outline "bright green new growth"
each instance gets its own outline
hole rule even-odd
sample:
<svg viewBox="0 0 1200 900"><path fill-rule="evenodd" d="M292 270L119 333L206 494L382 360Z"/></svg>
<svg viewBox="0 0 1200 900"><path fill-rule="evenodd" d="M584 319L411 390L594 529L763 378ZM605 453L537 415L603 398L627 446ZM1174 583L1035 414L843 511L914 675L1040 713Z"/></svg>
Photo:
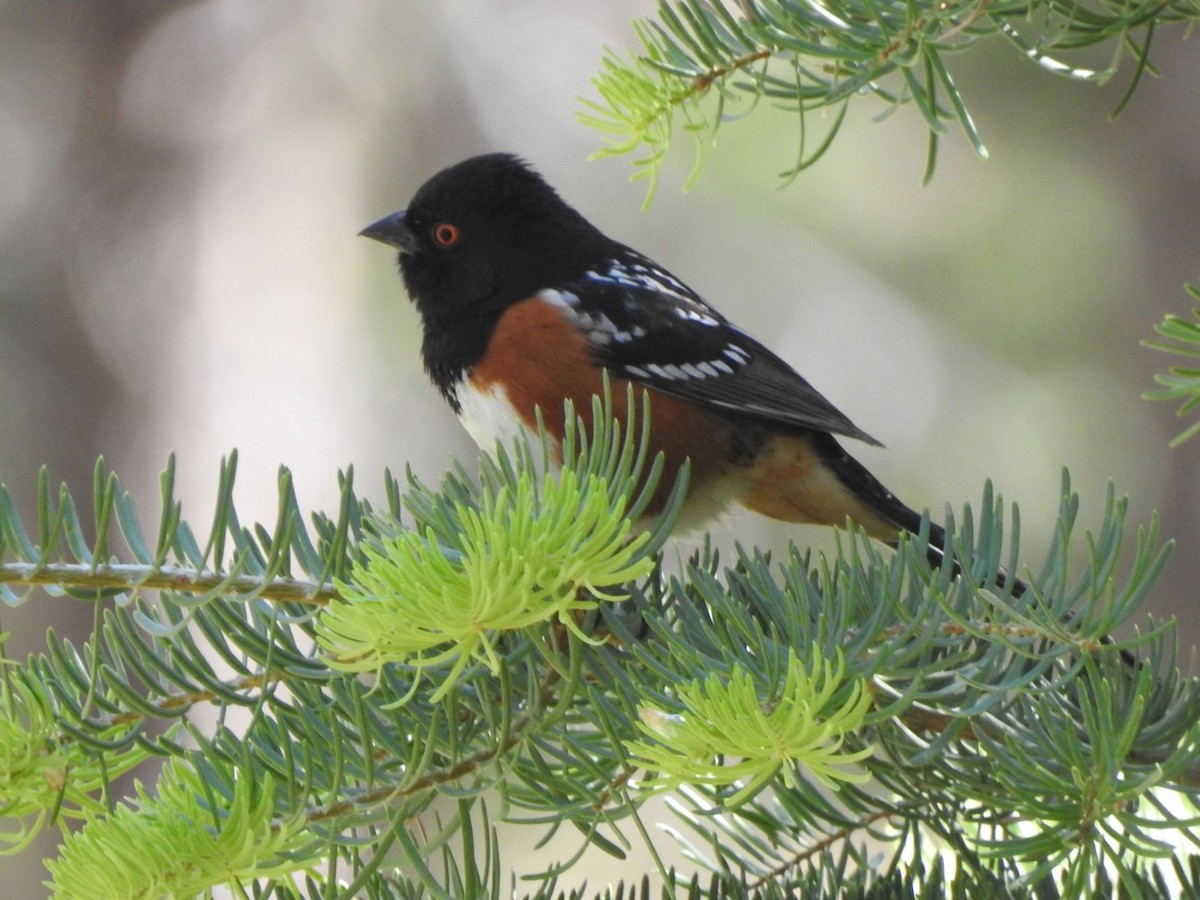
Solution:
<svg viewBox="0 0 1200 900"><path fill-rule="evenodd" d="M579 627L576 616L595 608L599 600L623 600L604 591L646 576L654 570L654 554L668 534L686 489L686 471L679 478L656 528L631 538L632 524L646 508L661 475L661 459L646 468L649 403L628 386L625 423L613 420L607 382L603 397L593 397L592 421L605 424L592 433L567 402L561 458L571 463L559 472L544 437L538 459L523 439L483 460L479 495L449 503L433 496L414 479L407 503L418 520L411 530L394 521L376 521L379 538L363 542L361 559L349 576L336 582L345 602L330 603L317 620L316 637L331 668L345 672L378 672L389 663L407 665L420 674L433 667L448 667L430 699L436 703L454 686L472 661L483 662L494 675L501 668L495 646L503 634L554 621L585 641L592 641ZM421 680L415 677L403 703L412 698Z"/></svg>
<svg viewBox="0 0 1200 900"><path fill-rule="evenodd" d="M54 897L63 900L134 900L138 898L191 897L221 885L248 884L258 879L282 877L317 865L323 857L312 852L314 843L301 814L282 822L274 817L275 796L272 776L265 774L260 781L240 773L226 791L196 770L178 761L167 766L151 793L139 781L134 802L121 804L111 813L88 823L82 830L68 834L59 859L47 861Z"/></svg>
<svg viewBox="0 0 1200 900"><path fill-rule="evenodd" d="M683 784L721 788L744 780L745 784L724 801L725 807L739 807L781 775L783 784L791 789L796 783L795 769L800 766L829 788L841 781L866 783L866 773L840 768L871 756L871 748L843 752L845 739L861 730L872 701L866 682L856 681L846 685L844 659L821 659L819 647L814 647L811 670L807 669L794 652L789 653L784 684L776 691L765 691L754 675L740 667L680 686L678 696L684 712L670 715L652 707L641 708L639 728L652 740L627 741L625 745L637 764L658 774L644 786L653 791L673 790Z"/></svg>
<svg viewBox="0 0 1200 900"><path fill-rule="evenodd" d="M3 683L3 696L0 700L0 817L5 821L5 830L0 830L0 852L7 854L21 851L40 831L52 813L73 818L100 811L105 807L93 794L114 778L144 762L150 755L145 747L133 744L122 751L101 755L90 748L65 738L46 697L37 693L17 673L10 673ZM130 729L114 725L100 737L118 744ZM34 821L21 821L31 815Z"/></svg>
<svg viewBox="0 0 1200 900"><path fill-rule="evenodd" d="M377 671L386 663L405 663L418 671L453 660L453 667L432 696L435 700L446 694L472 659L485 663L494 674L500 664L493 646L502 633L555 620L584 640L592 640L577 627L576 614L595 608L597 600L622 600L622 594L607 595L603 590L647 576L655 564L643 552L651 536L644 532L631 539L625 497L609 498L607 479L592 473L584 477L569 469L536 485L534 474L527 469L477 507L461 503L454 506L458 524L458 547L442 546L432 526L421 532L390 527L391 533L364 547L364 564L356 568L347 583L338 583L346 601L332 604L319 616L317 636L332 668L350 672Z"/></svg>
<svg viewBox="0 0 1200 900"><path fill-rule="evenodd" d="M44 803L68 759L61 805L38 821L52 828L78 805L89 824L65 844L51 872L60 897L212 892L219 883L239 897L550 897L575 857L550 862L512 850L492 824L579 836L571 853L591 846L621 859L639 842L651 853L666 891L711 899L883 892L912 897L1049 886L1068 896L1110 895L1111 875L1133 896L1179 896L1200 886L1200 859L1189 851L1200 814L1200 687L1178 671L1169 623L1109 644L1100 639L1132 621L1167 559L1154 518L1133 536L1124 500L1109 491L1098 532L1081 529L1078 500L1065 477L1055 535L1037 572L1022 565L1017 524L996 495L945 519L947 549L970 577L930 569L921 537L904 538L894 553L847 531L832 554L701 551L672 568L657 563L683 491L676 485L661 521L635 551L616 538L644 515L659 469L607 417L595 409L596 433L568 429L561 472L541 487L548 465L522 446L483 459L478 479L454 466L435 490L413 478L384 480L385 507L373 509L344 475L336 517L303 515L285 469L274 526L243 526L233 501L234 459L222 466L216 515L208 534L195 534L183 518L167 467L157 531L145 537L132 500L101 463L95 472L93 521L81 522L72 494L39 479L37 516L27 527L0 486L0 594L12 614L65 593L102 605L90 638L80 646L50 634L45 653L5 668L11 716L31 723L10 733L10 782ZM570 610L493 640L495 670L482 650L434 700L462 656L427 664L415 680L411 663L384 665L371 684L356 672L333 671L315 643L318 609L346 602L333 583L355 584L367 558L411 527L414 556L437 549L453 583L462 583L466 555L496 514L534 541L550 495L571 501L551 531L569 536L595 492L606 496L607 561L580 536L576 559L541 564L531 585L578 583L596 609L580 624ZM109 780L126 756L150 752L172 760L155 800L154 771L128 801ZM682 776L661 822L627 750L641 740L661 777ZM662 893L623 861L612 892L643 900ZM675 876L660 859L659 845L678 841L702 874ZM1026 576L1031 590L1016 598L995 583L999 565ZM70 793L84 788L89 757L100 780L92 809ZM605 582L646 566L653 570L618 587ZM1123 648L1145 661L1134 673L1119 658ZM953 874L928 859L952 852ZM628 611L602 601L606 595L629 597Z"/></svg>

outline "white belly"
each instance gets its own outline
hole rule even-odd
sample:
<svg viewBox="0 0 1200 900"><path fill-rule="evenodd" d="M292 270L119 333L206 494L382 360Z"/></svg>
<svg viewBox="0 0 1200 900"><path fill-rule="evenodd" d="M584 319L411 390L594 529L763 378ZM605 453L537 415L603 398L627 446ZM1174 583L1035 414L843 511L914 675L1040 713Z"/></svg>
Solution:
<svg viewBox="0 0 1200 900"><path fill-rule="evenodd" d="M536 430L528 428L513 408L503 387L497 383L484 390L478 390L469 379L464 379L455 390L460 406L459 417L466 430L481 449L492 454L498 441L509 451L518 437L526 441L531 449L537 446Z"/></svg>

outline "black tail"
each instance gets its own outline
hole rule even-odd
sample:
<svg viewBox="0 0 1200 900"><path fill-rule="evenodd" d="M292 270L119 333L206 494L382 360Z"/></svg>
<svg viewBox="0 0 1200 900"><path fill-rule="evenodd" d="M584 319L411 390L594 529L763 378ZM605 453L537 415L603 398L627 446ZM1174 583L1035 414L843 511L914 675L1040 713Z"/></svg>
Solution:
<svg viewBox="0 0 1200 900"><path fill-rule="evenodd" d="M824 434L815 437L814 442L823 461L851 491L874 510L904 531L915 535L920 532L922 516L905 505L881 484L867 469L844 450L832 435ZM932 568L941 569L946 556L944 528L933 522L929 522L927 559ZM1001 589L1011 586L1011 595L1017 599L1028 591L1028 584L999 567L995 575L995 586ZM1129 650L1121 649L1119 653L1124 664L1133 670L1141 665ZM953 574L960 577L965 574L957 560L951 560ZM1112 644L1114 639L1106 635L1099 638L1102 644Z"/></svg>
<svg viewBox="0 0 1200 900"><path fill-rule="evenodd" d="M928 538L927 559L931 568L940 569L944 564L946 555L945 544L945 529L933 521L928 523ZM913 510L907 507L889 493L889 497L894 501L896 509L887 511L889 518L905 531L915 535L920 531L922 517ZM1011 575L1005 568L997 566L993 584L1001 590L1009 589L1013 598L1020 598L1028 589L1027 584L1017 576ZM961 577L965 574L957 560L950 559L953 575Z"/></svg>
<svg viewBox="0 0 1200 900"><path fill-rule="evenodd" d="M847 488L882 517L895 524L897 528L915 535L920 532L922 516L904 504L875 478L865 467L846 452L831 434L814 435L814 444L822 460ZM931 567L937 570L943 566L945 557L945 531L941 526L931 521L928 526L928 560ZM996 572L995 585L1004 590L1010 583L1013 597L1019 597L1027 591L1027 585L1001 568ZM958 561L951 559L953 573L958 577L964 574ZM888 541L894 547L896 541Z"/></svg>

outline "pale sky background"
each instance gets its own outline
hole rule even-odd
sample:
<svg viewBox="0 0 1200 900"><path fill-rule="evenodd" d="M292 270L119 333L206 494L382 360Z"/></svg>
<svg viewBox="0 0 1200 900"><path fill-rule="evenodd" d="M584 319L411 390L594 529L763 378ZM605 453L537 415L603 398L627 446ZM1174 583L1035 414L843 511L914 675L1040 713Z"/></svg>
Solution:
<svg viewBox="0 0 1200 900"><path fill-rule="evenodd" d="M767 106L725 128L690 193L680 190L692 162L690 140L680 136L655 203L646 213L628 159L586 163L601 137L574 120L604 47L632 46L631 17L653 12L651 2L341 0L152 0L8 0L0 8L0 444L0 478L28 508L42 463L85 500L96 455L104 454L148 513L156 511L157 477L170 450L178 453L185 516L199 527L210 517L220 456L238 447L242 520L273 520L276 468L291 466L305 508L332 509L338 468L354 464L360 491L379 500L384 466L436 480L452 455L474 459L474 449L420 369L418 318L402 292L392 253L355 235L366 224L405 205L414 189L439 168L481 151L512 150L533 162L568 200L611 235L650 254L778 352L888 449L851 449L914 508L977 502L986 477L1022 510L1023 556L1039 564L1053 528L1062 466L1071 468L1085 524L1099 524L1108 479L1130 497L1131 522L1145 523L1156 508L1177 550L1147 608L1183 619L1186 647L1194 644L1200 556L1200 441L1170 451L1166 441L1181 428L1171 407L1139 399L1172 360L1138 346L1165 313L1187 311L1183 282L1200 280L1200 67L1179 29L1161 29L1152 55L1164 77L1145 77L1128 110L1110 122L1132 67L1103 89L1046 75L999 41L949 61L992 153L981 162L954 128L944 138L933 184L921 187L927 133L911 107L877 122L881 104L859 100L827 157L785 189L776 177L795 157L796 118ZM13 657L41 647L47 624L86 635L91 609L69 600L39 598L5 617ZM776 546L825 541L829 535L742 516L719 528L721 541ZM0 863L7 884L37 884L45 877L35 851Z"/></svg>

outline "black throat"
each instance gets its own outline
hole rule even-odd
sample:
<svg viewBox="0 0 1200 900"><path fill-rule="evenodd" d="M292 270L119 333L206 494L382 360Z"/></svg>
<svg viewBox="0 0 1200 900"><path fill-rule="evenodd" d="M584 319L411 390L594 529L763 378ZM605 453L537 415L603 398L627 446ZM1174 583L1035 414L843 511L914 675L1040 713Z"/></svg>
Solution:
<svg viewBox="0 0 1200 900"><path fill-rule="evenodd" d="M474 365L483 357L491 334L502 310L479 309L468 312L460 311L456 315L424 316L423 328L422 357L427 373L457 415L461 412L461 404L456 392L457 386Z"/></svg>

